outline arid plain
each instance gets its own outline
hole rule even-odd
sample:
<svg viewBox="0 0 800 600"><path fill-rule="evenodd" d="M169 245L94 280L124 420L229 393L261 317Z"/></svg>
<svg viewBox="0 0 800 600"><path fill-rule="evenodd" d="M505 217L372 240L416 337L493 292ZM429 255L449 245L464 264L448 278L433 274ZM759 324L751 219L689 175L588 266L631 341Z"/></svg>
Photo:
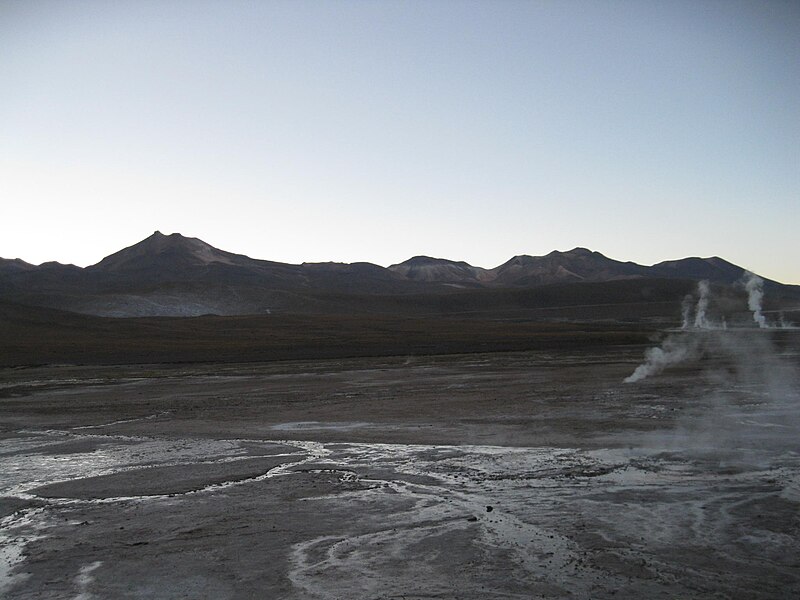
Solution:
<svg viewBox="0 0 800 600"><path fill-rule="evenodd" d="M8 598L327 598L796 598L800 593L800 460L798 388L800 337L795 330L675 333L678 337L709 336L700 353L642 381L624 384L652 343L594 345L590 348L259 363L9 368L2 370L0 468L2 474L2 595Z"/></svg>

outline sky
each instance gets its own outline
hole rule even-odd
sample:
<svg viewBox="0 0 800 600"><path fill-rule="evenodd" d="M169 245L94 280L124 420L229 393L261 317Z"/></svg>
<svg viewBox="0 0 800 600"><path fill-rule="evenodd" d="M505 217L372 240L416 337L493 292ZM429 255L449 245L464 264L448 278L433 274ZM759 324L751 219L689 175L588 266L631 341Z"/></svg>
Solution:
<svg viewBox="0 0 800 600"><path fill-rule="evenodd" d="M78 1L0 0L0 256L38 263L52 260L86 266L159 230L199 238L223 250L280 262L367 261L386 266L423 254L492 268L519 254L539 255L580 246L647 265L688 256L719 256L772 279L800 285L800 3L789 1L451 1Z"/></svg>

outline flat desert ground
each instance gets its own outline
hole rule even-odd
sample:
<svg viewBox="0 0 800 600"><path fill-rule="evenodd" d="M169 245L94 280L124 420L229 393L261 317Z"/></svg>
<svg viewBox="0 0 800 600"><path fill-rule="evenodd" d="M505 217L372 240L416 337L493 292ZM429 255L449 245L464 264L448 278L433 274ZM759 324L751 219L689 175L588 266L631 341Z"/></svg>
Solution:
<svg viewBox="0 0 800 600"><path fill-rule="evenodd" d="M206 598L366 599L605 598L800 598L800 398L798 391L800 335L742 332L705 346L704 351L635 383L623 382L643 360L646 345L594 346L590 349L226 364L25 367L0 370L0 596L7 599Z"/></svg>

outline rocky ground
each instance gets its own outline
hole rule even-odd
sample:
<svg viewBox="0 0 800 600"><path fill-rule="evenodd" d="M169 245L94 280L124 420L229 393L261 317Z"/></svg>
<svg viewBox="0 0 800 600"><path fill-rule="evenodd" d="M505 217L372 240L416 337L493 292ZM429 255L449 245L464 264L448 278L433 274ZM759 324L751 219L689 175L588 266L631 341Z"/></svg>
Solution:
<svg viewBox="0 0 800 600"><path fill-rule="evenodd" d="M25 368L0 370L0 596L16 599L185 598L408 599L437 598L795 598L800 596L800 411L798 339L752 343L740 335L734 344L744 352L707 353L633 384L622 383L642 360L644 346L573 351L486 354L229 365Z"/></svg>

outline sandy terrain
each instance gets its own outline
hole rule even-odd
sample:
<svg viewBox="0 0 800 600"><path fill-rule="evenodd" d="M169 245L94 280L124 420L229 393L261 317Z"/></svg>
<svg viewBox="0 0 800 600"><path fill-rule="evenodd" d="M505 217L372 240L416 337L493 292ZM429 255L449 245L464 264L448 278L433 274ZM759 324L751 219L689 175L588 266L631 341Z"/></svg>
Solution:
<svg viewBox="0 0 800 600"><path fill-rule="evenodd" d="M642 360L644 346L577 352L546 352L228 365L27 368L0 371L0 596L13 599L188 598L405 599L439 598L800 598L800 409L797 373L799 340L788 336L776 343L741 335L722 348L631 385L622 382Z"/></svg>

